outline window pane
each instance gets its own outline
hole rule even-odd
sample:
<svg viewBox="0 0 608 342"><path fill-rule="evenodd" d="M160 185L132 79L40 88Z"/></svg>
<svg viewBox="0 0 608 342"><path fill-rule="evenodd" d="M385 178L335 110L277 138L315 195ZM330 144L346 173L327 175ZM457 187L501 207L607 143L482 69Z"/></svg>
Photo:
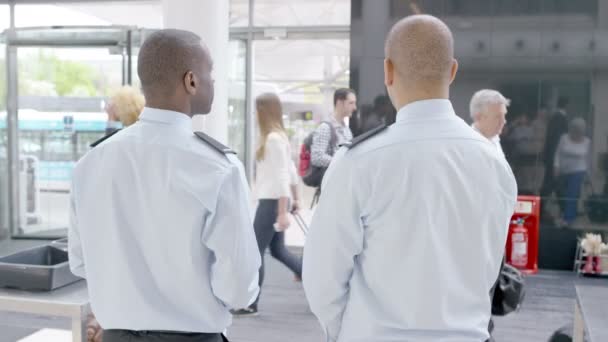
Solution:
<svg viewBox="0 0 608 342"><path fill-rule="evenodd" d="M255 26L307 26L330 25L350 25L350 0L308 0L304 1L298 0L255 0L254 21Z"/></svg>
<svg viewBox="0 0 608 342"><path fill-rule="evenodd" d="M69 49L65 48L29 48L23 47L18 49L19 113L20 171L19 182L23 198L20 209L20 226L16 233L20 235L44 235L59 236L64 235L68 222L69 195L72 171L76 161L89 150L89 145L105 134L107 115L103 112L105 98L115 89L121 86L122 78L122 54L114 53L112 49L94 48Z"/></svg>
<svg viewBox="0 0 608 342"><path fill-rule="evenodd" d="M40 4L32 5L15 5L15 25L18 27L52 26L57 25L63 26L80 25L124 25L151 28L158 28L162 27L162 10L160 1L138 1L94 2L82 3L69 3L53 5L44 5ZM137 16L132 14L137 12Z"/></svg>
<svg viewBox="0 0 608 342"><path fill-rule="evenodd" d="M282 103L284 122L291 144L292 159L297 163L300 144L304 139L318 124L322 120L326 119L333 111L333 93L337 88L349 86L349 65L350 45L348 40L275 40L270 41L256 41L254 47L254 68L253 97L269 91L278 94ZM302 203L309 203L314 192L311 188L302 187ZM259 131L256 124L255 132L257 136ZM257 139L253 143L257 147Z"/></svg>
<svg viewBox="0 0 608 342"><path fill-rule="evenodd" d="M492 1L484 0L452 0L448 2L448 15L461 16L489 16L493 14L500 16L527 16L550 15L582 15L595 18L598 10L598 0L580 0L578 1L564 0L496 0Z"/></svg>
<svg viewBox="0 0 608 342"><path fill-rule="evenodd" d="M353 12L360 14L353 19L351 31L352 56L351 84L359 93L361 116L376 98L385 94L382 63L383 57L382 47L386 34L386 30L378 30L378 23L399 18L412 13L415 7L423 12L438 15L452 28L455 41L454 48L460 69L450 90L450 97L457 114L470 123L469 102L475 91L486 88L498 90L511 100L507 116L507 123L500 136L501 144L515 176L520 194L540 195L542 202L539 267L572 270L577 237L585 231L608 232L608 151L607 146L608 114L608 46L605 41L608 2L595 0L570 1L566 0L430 0L410 1L388 0L353 1ZM584 123L584 130L572 132L569 124L575 122ZM557 148L561 139L567 143Z"/></svg>
<svg viewBox="0 0 608 342"><path fill-rule="evenodd" d="M246 116L246 101L245 97L246 93L245 83L246 73L246 43L243 41L230 41L229 49L230 67L228 85L229 85L228 96L228 145L236 152L242 162L245 162L245 155L246 124L245 120Z"/></svg>
<svg viewBox="0 0 608 342"><path fill-rule="evenodd" d="M241 27L248 26L249 14L249 0L230 0L230 14L229 19L231 27Z"/></svg>

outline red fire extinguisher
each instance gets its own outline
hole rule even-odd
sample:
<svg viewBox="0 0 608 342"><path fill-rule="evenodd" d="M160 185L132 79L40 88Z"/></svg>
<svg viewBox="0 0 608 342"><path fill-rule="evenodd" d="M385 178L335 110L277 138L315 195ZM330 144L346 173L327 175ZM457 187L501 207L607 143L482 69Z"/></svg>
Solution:
<svg viewBox="0 0 608 342"><path fill-rule="evenodd" d="M519 218L512 223L517 225L513 229L511 237L511 264L516 267L526 267L528 263L528 229L524 226L525 218Z"/></svg>

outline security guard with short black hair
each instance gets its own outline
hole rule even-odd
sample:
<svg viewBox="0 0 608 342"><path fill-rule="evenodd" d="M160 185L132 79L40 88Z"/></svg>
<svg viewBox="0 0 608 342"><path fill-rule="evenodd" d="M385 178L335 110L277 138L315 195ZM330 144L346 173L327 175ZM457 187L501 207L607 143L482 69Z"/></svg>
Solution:
<svg viewBox="0 0 608 342"><path fill-rule="evenodd" d="M222 333L230 326L232 317L228 310L248 306L258 296L258 272L261 262L250 216L249 190L245 179L242 165L232 151L201 132L193 133L191 116L210 112L213 95L212 65L209 53L197 36L190 32L174 30L160 30L150 35L140 49L138 70L147 103L137 122L99 143L78 162L73 174L69 244L69 259L72 272L87 279L91 308L104 331L103 342L130 341L185 341L218 342L226 340Z"/></svg>

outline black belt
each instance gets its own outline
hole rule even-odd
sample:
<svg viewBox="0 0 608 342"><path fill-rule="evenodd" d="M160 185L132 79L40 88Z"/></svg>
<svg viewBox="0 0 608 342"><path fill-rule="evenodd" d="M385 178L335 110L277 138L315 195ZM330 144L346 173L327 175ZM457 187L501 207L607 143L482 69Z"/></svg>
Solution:
<svg viewBox="0 0 608 342"><path fill-rule="evenodd" d="M213 336L218 334L220 333L211 333L189 332L177 331L157 330L125 330L123 331L130 332L136 334L143 334L141 335L150 334L167 334L184 335L188 336L193 335L201 335L205 336L206 335Z"/></svg>
<svg viewBox="0 0 608 342"><path fill-rule="evenodd" d="M128 333L137 336L156 335L163 334L192 337L196 336L209 337L213 337L219 335L221 336L223 341L228 342L230 341L223 334L219 333L212 333L190 332L177 331L157 330L139 330L117 329L109 329L105 331L111 331Z"/></svg>

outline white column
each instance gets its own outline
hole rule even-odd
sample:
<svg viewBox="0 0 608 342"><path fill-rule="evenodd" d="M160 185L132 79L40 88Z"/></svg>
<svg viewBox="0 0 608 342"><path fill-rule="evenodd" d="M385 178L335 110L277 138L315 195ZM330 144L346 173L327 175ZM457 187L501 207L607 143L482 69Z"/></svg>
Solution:
<svg viewBox="0 0 608 342"><path fill-rule="evenodd" d="M194 116L193 121L193 130L202 130L224 144L228 141L228 89L229 13L229 1L221 0L162 0L163 10L163 27L188 30L198 34L209 48L214 62L215 96L213 105L210 114L203 116Z"/></svg>

